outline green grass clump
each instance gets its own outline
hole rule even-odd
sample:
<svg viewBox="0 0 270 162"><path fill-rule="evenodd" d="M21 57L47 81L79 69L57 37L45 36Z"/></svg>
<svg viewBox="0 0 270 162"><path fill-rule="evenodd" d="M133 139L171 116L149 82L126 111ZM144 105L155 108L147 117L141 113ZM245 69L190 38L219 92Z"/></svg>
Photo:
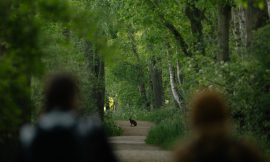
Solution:
<svg viewBox="0 0 270 162"><path fill-rule="evenodd" d="M137 120L147 120L148 117L151 112L147 110L135 108L131 108L133 109L123 109L113 112L113 119L116 120L128 120L130 118Z"/></svg>
<svg viewBox="0 0 270 162"><path fill-rule="evenodd" d="M110 113L106 113L104 119L104 128L106 132L107 135L110 136L120 136L122 134L123 130L115 124L115 122L112 117L112 114Z"/></svg>
<svg viewBox="0 0 270 162"><path fill-rule="evenodd" d="M179 138L184 136L186 132L183 115L181 111L178 109L172 106L168 107L163 107L159 109L150 110L142 109L137 108L121 109L117 111L112 114L114 120L128 120L131 116L131 118L136 120L151 121L155 123L156 125L152 128L151 129L146 139L146 143L160 146L163 148L167 149L171 148L174 144Z"/></svg>
<svg viewBox="0 0 270 162"><path fill-rule="evenodd" d="M184 123L183 117L182 116L179 112L175 112L175 114L171 116L166 118L158 123L157 124L156 126L151 129L146 139L146 143L151 144L158 145L162 147L163 148L168 149L172 148L172 147L179 138L183 137L186 133L186 129ZM157 120L161 118L157 117Z"/></svg>

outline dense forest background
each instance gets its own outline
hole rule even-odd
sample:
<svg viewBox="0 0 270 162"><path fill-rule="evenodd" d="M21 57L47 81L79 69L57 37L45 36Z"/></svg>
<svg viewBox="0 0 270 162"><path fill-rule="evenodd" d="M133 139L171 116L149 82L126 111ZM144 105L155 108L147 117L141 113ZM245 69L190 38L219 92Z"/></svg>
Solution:
<svg viewBox="0 0 270 162"><path fill-rule="evenodd" d="M57 71L71 71L80 79L81 91L80 115L86 116L96 112L108 124L108 128L112 130L116 129L111 118L150 118L158 123L156 128L151 131L147 141L154 144L167 145L173 141L186 130L184 115L188 110L187 104L191 95L197 90L204 87L219 88L228 98L232 115L237 132L254 136L265 145L265 151L269 150L270 130L270 29L269 21L270 13L270 0L264 0L136 0L37 0L33 1L27 0L16 1L8 0L0 0L0 7L0 95L0 161L12 161L18 137L19 128L25 123L35 122L42 111L42 92L43 84L47 74ZM108 111L104 113L104 105ZM108 112L113 109L113 115Z"/></svg>

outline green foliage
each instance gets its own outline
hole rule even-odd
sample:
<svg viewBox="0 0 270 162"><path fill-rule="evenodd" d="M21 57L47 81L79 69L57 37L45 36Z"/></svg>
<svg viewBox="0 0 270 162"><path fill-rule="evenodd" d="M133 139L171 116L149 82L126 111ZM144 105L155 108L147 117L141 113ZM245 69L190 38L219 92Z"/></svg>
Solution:
<svg viewBox="0 0 270 162"><path fill-rule="evenodd" d="M258 133L262 133L262 136L266 136L269 140L270 135L268 131L270 127L270 122L269 118L270 110L270 100L269 102L270 92L269 86L270 78L270 55L269 57L270 51L269 45L270 43L269 39L270 33L269 31L270 25L268 25L256 31L253 44L250 49L250 53L255 57L252 57L256 59L259 61L255 71L255 76L254 81L255 79L254 90L254 94L256 95L254 101L256 101L253 106L257 108L250 112L257 115L253 117L250 113L250 118L253 122L254 130L260 132Z"/></svg>
<svg viewBox="0 0 270 162"><path fill-rule="evenodd" d="M123 80L129 82L130 84L134 84L138 83L141 79L142 78L138 75L140 70L140 66L141 65L132 63L126 62L119 62L113 69L113 75L120 80Z"/></svg>
<svg viewBox="0 0 270 162"><path fill-rule="evenodd" d="M51 24L44 30L44 34L46 39L48 43L46 49L42 50L47 54L43 56L42 61L44 65L44 70L45 76L44 78L34 77L32 79L32 100L34 104L36 109L34 114L38 114L43 105L42 104L43 100L42 97L43 83L45 79L46 81L47 74L59 71L68 71L74 73L78 79L80 87L81 93L80 95L81 99L80 107L84 109L79 110L85 114L85 115L97 110L94 104L95 100L92 98L91 93L93 91L95 78L89 69L89 62L85 55L84 50L85 46L84 42L78 39L70 34L70 38L68 40L63 34L63 27L60 25Z"/></svg>
<svg viewBox="0 0 270 162"><path fill-rule="evenodd" d="M174 103L170 88L170 83L168 71L168 59L171 59L174 70L176 74L176 62L180 64L180 78L182 82L175 83L179 93L183 98L183 102L187 104L191 96L199 89L203 87L209 87L216 88L223 92L228 98L228 102L231 109L231 114L236 124L237 130L241 132L253 132L258 137L265 139L269 139L267 131L270 124L267 118L269 115L269 64L270 66L269 57L269 25L257 31L254 35L254 39L251 48L240 52L235 44L240 43L231 38L230 42L231 54L231 62L216 62L216 57L218 49L217 40L218 36L217 31L218 10L217 5L222 5L229 4L234 7L240 5L248 7L247 1L243 0L240 1L228 0L215 1L211 0L206 1L202 0L193 1L189 0L181 1L150 1L140 2L128 1L124 4L119 1L111 1L110 6L111 10L119 19L122 28L118 30L118 38L116 39L121 45L121 56L123 56L121 63L109 70L108 79L109 91L119 98L121 105L115 116L118 118L127 119L131 116L140 119L149 119L149 112L146 110L141 111L139 100L139 93L137 87L139 81L138 76L142 79L147 86L147 97L151 99L151 86L149 66L149 60L154 57L159 58L158 65L162 71L163 80L165 91L165 98L170 103ZM196 47L196 35L191 31L192 27L190 20L184 11L189 4L193 4L203 13L201 22L203 26L202 32L205 51L203 55ZM170 22L181 35L188 46L188 50L193 52L193 57L185 57L178 43L170 31L164 26L163 22ZM142 61L140 63L136 62L136 58L132 53L131 42L128 36L130 29L135 35L135 44ZM254 1L254 5L262 10L264 2L263 0ZM145 76L139 76L138 66L144 70ZM165 126L166 121L162 127L157 129L174 129ZM166 116L168 112L164 112L161 117ZM150 133L157 136L160 133ZM178 81L175 75L175 82ZM231 36L236 33L230 33ZM171 46L168 50L168 44Z"/></svg>
<svg viewBox="0 0 270 162"><path fill-rule="evenodd" d="M254 6L258 7L259 9L263 9L267 6L265 6L265 1L263 0L256 0L254 1L250 1L252 2ZM247 0L235 0L236 2L237 3L245 7L246 8L250 7L249 6L249 3L251 3Z"/></svg>
<svg viewBox="0 0 270 162"><path fill-rule="evenodd" d="M131 61L125 60L123 61L118 61L118 63L110 68L111 69L107 68L106 78L107 92L109 95L113 96L117 96L116 98L118 101L120 106L129 108L130 107L139 107L143 105L143 99L138 90L139 83L144 82L146 81L146 77L140 75L141 68L141 64L133 63Z"/></svg>
<svg viewBox="0 0 270 162"><path fill-rule="evenodd" d="M270 54L270 48L269 46L270 42L269 38L270 34L270 26L269 24L265 26L257 31L256 31L250 52L250 54L254 54L255 58L256 56L260 62L265 68L269 68L270 61L270 57L269 52Z"/></svg>
<svg viewBox="0 0 270 162"><path fill-rule="evenodd" d="M1 78L0 83L0 93L2 94L0 98L1 115L0 122L0 132L16 132L16 130L20 124L27 117L22 117L24 111L29 111L31 108L30 99L30 95L29 74L38 74L41 70L40 65L40 57L42 54L38 41L38 35L40 31L40 25L38 21L35 17L36 11L36 3L30 3L26 0L16 2L4 0L0 2L0 14L2 18L0 25L0 48L1 46L0 55L0 74Z"/></svg>
<svg viewBox="0 0 270 162"><path fill-rule="evenodd" d="M142 109L138 107L122 107L121 109L116 111L117 112L113 112L113 119L116 120L128 120L130 118L137 120L150 120L150 122L152 118L150 118L154 115L151 115L155 112L144 109Z"/></svg>
<svg viewBox="0 0 270 162"><path fill-rule="evenodd" d="M106 112L105 116L104 125L105 130L107 135L110 136L120 136L122 134L123 130L119 127L116 124L113 119L112 114L111 112Z"/></svg>
<svg viewBox="0 0 270 162"><path fill-rule="evenodd" d="M179 138L181 138L186 135L186 130L183 116L180 112L175 109L174 110L174 115L173 115L166 117L162 116L164 115L158 116L155 117L159 118L163 117L163 120L158 123L157 124L157 125L152 128L151 129L146 139L146 143L151 144L159 145L160 146L167 149L171 149Z"/></svg>
<svg viewBox="0 0 270 162"><path fill-rule="evenodd" d="M39 18L44 23L40 36L42 39L41 43L44 48L42 50L45 54L42 58L42 62L44 66L44 72L45 74L57 71L67 71L75 74L79 81L81 92L80 114L84 115L88 115L94 111L97 111L97 100L95 94L94 94L97 89L102 89L103 85L100 77L97 73L96 67L99 66L101 60L107 60L114 55L114 43L107 43L107 35L104 33L105 29L103 20L105 15L99 15L98 8L91 8L91 10L89 5L93 2L85 1L71 1L51 0L49 1L39 1L39 9L40 13ZM34 102L36 109L34 112L33 117L40 111L42 100L42 86L44 78L39 77L33 77L32 88L32 101Z"/></svg>
<svg viewBox="0 0 270 162"><path fill-rule="evenodd" d="M107 43L106 35L103 32L102 24L98 21L100 17L94 14L95 10L91 9L85 7L88 2L84 1L42 0L38 0L34 2L26 0L20 1L10 1L4 0L0 2L0 14L2 18L0 25L0 62L0 74L1 78L0 85L0 90L1 94L5 94L0 97L1 116L0 121L0 132L16 132L20 123L30 121L30 118L35 119L38 112L41 106L42 98L42 74L55 71L63 70L77 73L82 86L82 107L86 107L88 113L95 110L92 94L92 90L95 85L94 74L89 70L89 66L93 65L91 61L86 59L84 54L85 46L84 42L87 41L91 42L95 48L95 52L104 58L109 54L113 54L112 44ZM99 32L96 31L98 25L100 27ZM31 97L34 104L34 110L31 101Z"/></svg>

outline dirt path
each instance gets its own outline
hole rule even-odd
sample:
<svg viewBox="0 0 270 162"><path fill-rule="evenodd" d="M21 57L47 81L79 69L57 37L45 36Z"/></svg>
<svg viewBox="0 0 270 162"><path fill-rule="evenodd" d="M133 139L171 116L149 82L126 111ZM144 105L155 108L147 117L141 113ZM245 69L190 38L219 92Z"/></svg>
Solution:
<svg viewBox="0 0 270 162"><path fill-rule="evenodd" d="M130 127L130 125L128 121L117 121L117 123L123 130L123 136L111 137L111 143L113 144L115 152L121 162L171 162L170 158L171 156L169 151L165 151L163 150L158 147L146 144L145 145L145 140L146 136L149 131L149 129L154 125L151 122L137 121L138 124L137 127Z"/></svg>

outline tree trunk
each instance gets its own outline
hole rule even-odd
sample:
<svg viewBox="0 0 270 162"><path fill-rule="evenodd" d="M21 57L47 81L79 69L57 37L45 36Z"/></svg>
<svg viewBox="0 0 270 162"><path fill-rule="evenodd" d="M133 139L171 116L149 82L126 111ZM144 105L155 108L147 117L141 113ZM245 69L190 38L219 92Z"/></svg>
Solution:
<svg viewBox="0 0 270 162"><path fill-rule="evenodd" d="M231 6L228 4L219 4L218 7L218 37L219 51L217 56L217 60L226 62L230 60L229 47L229 37L231 14Z"/></svg>
<svg viewBox="0 0 270 162"><path fill-rule="evenodd" d="M253 5L254 0L249 0L248 3L248 8L244 9L240 7L238 8L234 8L232 12L233 25L234 25L233 29L233 33L237 44L236 45L237 48L245 48L249 47L252 41L252 34L253 30L255 30L265 25L269 19L269 4L270 6L269 0L266 0L265 3L266 8L262 10L257 8Z"/></svg>
<svg viewBox="0 0 270 162"><path fill-rule="evenodd" d="M242 47L246 47L246 44L247 34L245 29L246 25L245 10L243 8L239 8L238 12L239 26L240 35L241 43Z"/></svg>
<svg viewBox="0 0 270 162"><path fill-rule="evenodd" d="M85 55L89 62L89 72L94 75L93 82L94 88L93 86L92 92L90 97L94 99L93 101L95 106L96 107L99 114L100 119L103 120L104 116L104 112L105 96L105 69L104 62L101 57L97 54L91 42L87 41L85 43Z"/></svg>
<svg viewBox="0 0 270 162"><path fill-rule="evenodd" d="M96 100L96 105L98 109L99 114L102 121L104 118L104 113L105 95L105 68L103 60L100 58L98 58L97 61L95 72L96 77L97 81L96 85L94 89L94 93Z"/></svg>
<svg viewBox="0 0 270 162"><path fill-rule="evenodd" d="M247 11L246 9L246 22L247 20L246 27L247 38L246 41L246 45L248 48L251 44L252 38L252 31L255 27L256 16L252 14L255 14L256 11L254 7L251 3L250 1L249 4Z"/></svg>
<svg viewBox="0 0 270 162"><path fill-rule="evenodd" d="M22 114L22 121L21 125L23 125L31 122L32 117L33 107L31 100L31 95L29 91L28 94L25 96L20 96L20 98L18 98L18 107L21 107L22 111L21 116ZM31 89L31 76L30 74L26 74L27 84L28 89Z"/></svg>
<svg viewBox="0 0 270 162"><path fill-rule="evenodd" d="M180 108L182 108L182 104L180 100L180 98L178 94L176 86L174 80L174 73L173 68L171 62L169 62L168 65L169 69L169 73L170 83L172 94L176 103L178 104L176 105Z"/></svg>
<svg viewBox="0 0 270 162"><path fill-rule="evenodd" d="M268 16L270 19L270 0L266 0L266 2L267 6L266 7L268 12Z"/></svg>
<svg viewBox="0 0 270 162"><path fill-rule="evenodd" d="M246 43L247 47L250 47L251 43L253 38L252 31L257 29L265 25L269 19L269 17L267 7L264 7L266 8L262 10L257 8L254 4L255 0L248 0L248 7L246 11L246 30L247 36ZM267 4L265 1L265 6L267 6Z"/></svg>
<svg viewBox="0 0 270 162"><path fill-rule="evenodd" d="M153 60L151 62L150 68L151 78L152 86L153 96L152 103L153 101L153 106L154 108L158 108L162 106L164 102L163 94L164 94L163 90L162 79L162 71L157 67L156 62L157 61Z"/></svg>
<svg viewBox="0 0 270 162"><path fill-rule="evenodd" d="M202 22L205 17L203 11L197 8L194 1L189 1L191 2L187 2L187 5L185 9L185 14L188 18L190 22L191 26L191 30L193 35L196 39L196 41L194 44L196 51L200 52L201 54L205 54L205 50L203 36L203 27Z"/></svg>
<svg viewBox="0 0 270 162"><path fill-rule="evenodd" d="M146 90L144 82L141 82L138 86L140 94L140 96L141 96L143 100L143 104L147 107L149 107L150 106L147 99Z"/></svg>
<svg viewBox="0 0 270 162"><path fill-rule="evenodd" d="M169 75L170 85L173 97L175 102L177 106L178 107L184 111L183 106L182 108L182 104L181 100L184 98L178 93L178 91L177 87L175 83L176 78L175 80L175 74L174 69L172 63L172 57L170 52L171 48L170 44L167 41L166 48L167 46L167 51L166 55L167 53L168 65ZM180 72L180 66L178 66L179 70L179 74ZM179 80L181 80L180 77L179 75Z"/></svg>
<svg viewBox="0 0 270 162"><path fill-rule="evenodd" d="M164 20L164 24L167 29L172 33L174 37L177 42L177 45L180 46L181 49L185 56L191 57L192 55L192 53L187 49L189 49L188 45L184 39L182 35L176 28L173 24L168 21Z"/></svg>
<svg viewBox="0 0 270 162"><path fill-rule="evenodd" d="M6 52L6 48L4 43L0 42L0 59L2 55L3 56L5 53Z"/></svg>
<svg viewBox="0 0 270 162"><path fill-rule="evenodd" d="M179 85L183 84L182 83L182 79L181 74L179 61L177 59L177 80Z"/></svg>
<svg viewBox="0 0 270 162"><path fill-rule="evenodd" d="M245 10L241 7L235 7L237 8L233 8L232 13L232 17L233 25L232 29L235 42L235 46L238 53L239 54L243 53L241 49L243 49L246 45L245 46L246 38L246 34L245 25L246 27Z"/></svg>

